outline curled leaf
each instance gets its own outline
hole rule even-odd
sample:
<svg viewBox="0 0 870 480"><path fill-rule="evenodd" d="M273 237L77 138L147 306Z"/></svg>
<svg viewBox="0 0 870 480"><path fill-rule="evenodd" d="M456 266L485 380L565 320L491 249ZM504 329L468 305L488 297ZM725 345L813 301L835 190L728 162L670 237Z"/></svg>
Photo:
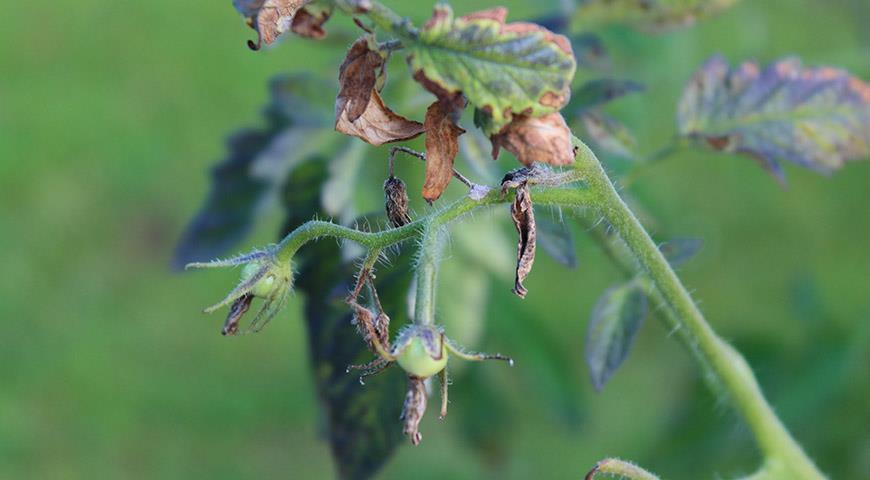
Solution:
<svg viewBox="0 0 870 480"><path fill-rule="evenodd" d="M248 23L258 34L258 43L249 41L248 46L253 50L259 50L263 44L270 45L282 34L291 29L297 12L312 0L233 0L234 5L241 14L248 18Z"/></svg>
<svg viewBox="0 0 870 480"><path fill-rule="evenodd" d="M377 69L382 67L384 59L378 52L370 48L368 37L362 37L354 42L348 51L339 71L339 81L340 89L335 101L336 121L345 113L349 122L355 122L366 110L375 87L377 76Z"/></svg>
<svg viewBox="0 0 870 480"><path fill-rule="evenodd" d="M708 60L696 73L686 88L680 101L677 120L679 133L697 143L718 151L741 153L753 157L778 178L783 180L783 172L777 160L784 159L819 172L827 173L842 166L846 161L865 158L870 154L870 86L845 71L828 67L803 68L799 59L791 58L778 61L761 70L756 63L747 62L732 70L725 59L717 55Z"/></svg>
<svg viewBox="0 0 870 480"><path fill-rule="evenodd" d="M574 159L574 149L571 142L571 132L561 114L556 112L541 117L521 116L517 117L501 131L491 137L493 149L492 156L496 159L502 147L514 154L519 161L529 167L536 161L553 165L566 165L572 163Z"/></svg>
<svg viewBox="0 0 870 480"><path fill-rule="evenodd" d="M294 17L291 26L292 32L302 37L318 40L326 37L326 32L323 27L330 17L333 9L332 5L321 4L316 1L299 10Z"/></svg>
<svg viewBox="0 0 870 480"><path fill-rule="evenodd" d="M452 178L454 161L459 149L458 137L466 131L457 125L454 119L455 103L439 100L428 107L424 121L426 155L426 174L423 189L423 197L430 202L436 200L446 188Z"/></svg>
<svg viewBox="0 0 870 480"><path fill-rule="evenodd" d="M594 308L588 326L585 354L593 385L596 390L601 390L627 357L636 334L647 312L647 297L636 281L609 288L600 298Z"/></svg>
<svg viewBox="0 0 870 480"><path fill-rule="evenodd" d="M514 224L519 236L517 258L515 287L512 292L521 298L525 298L528 291L524 286L523 282L530 272L534 262L536 247L536 226L532 201L527 182L516 187L516 197L511 206L511 213Z"/></svg>
<svg viewBox="0 0 870 480"><path fill-rule="evenodd" d="M356 121L349 121L346 109L337 120L335 129L341 133L357 137L374 146L378 146L387 143L412 139L424 132L423 124L408 119L397 114L384 105L383 101L377 91L373 91L369 102L364 112Z"/></svg>
<svg viewBox="0 0 870 480"><path fill-rule="evenodd" d="M415 74L420 72L446 92L464 94L473 106L486 112L491 118L489 134L499 131L518 113L539 116L557 111L567 103L576 65L569 40L538 25L523 22L506 23L507 9L499 8L474 13L456 18L448 5L440 4L435 7L433 15L420 30L419 38L409 44L409 63Z"/></svg>
<svg viewBox="0 0 870 480"><path fill-rule="evenodd" d="M340 89L336 98L335 109L336 121L335 128L338 132L357 137L376 147L385 143L410 139L420 135L424 130L422 124L402 117L385 106L381 97L375 88L377 81L377 70L383 66L384 59L379 52L370 48L369 40L366 36L357 40L350 48L339 72Z"/></svg>

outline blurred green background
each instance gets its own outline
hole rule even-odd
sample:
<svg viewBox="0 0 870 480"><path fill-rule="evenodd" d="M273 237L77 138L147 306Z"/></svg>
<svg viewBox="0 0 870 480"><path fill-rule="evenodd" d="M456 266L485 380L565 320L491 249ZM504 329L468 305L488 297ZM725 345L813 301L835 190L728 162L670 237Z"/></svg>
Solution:
<svg viewBox="0 0 870 480"><path fill-rule="evenodd" d="M0 298L0 478L333 478L333 471L311 383L299 299L261 335L221 338L221 316L203 317L199 309L221 297L234 280L234 274L173 274L168 267L175 241L208 190L207 169L224 154L223 136L242 125L259 123L268 79L279 72L311 70L333 77L344 47L295 39L256 55L243 45L252 35L227 1L65 1L4 3L0 11ZM655 220L654 234L702 237L706 248L680 272L716 329L747 355L776 410L824 471L843 479L870 478L870 253L870 162L855 162L828 179L790 166L786 190L746 158L685 152L653 169L629 190ZM423 425L424 445L400 448L382 478L579 478L602 456L629 458L670 479L713 478L750 472L757 462L747 430L705 389L687 353L655 321L646 323L627 362L601 394L591 390L581 352L588 314L599 294L620 276L578 228L579 268L571 272L542 255L527 284L532 294L522 302L509 295L512 278L499 278L493 287L481 348L513 353L518 367L473 366L453 385L453 412L473 408L482 413L474 426L459 414L439 423L431 410ZM693 27L655 37L616 27L600 31L613 60L610 75L643 81L649 92L621 100L607 110L633 128L646 151L664 145L672 132L675 103L686 80L707 56L720 51L733 61L798 54L809 64L832 64L870 80L870 7L861 0L753 0ZM531 19L557 10L559 1L505 1L513 19ZM273 241L281 219L276 211L238 250ZM430 1L385 2L418 22L428 17ZM383 150L374 152L377 173L359 189L379 194ZM459 13L495 5L493 0L454 2ZM508 229L503 214L479 217ZM490 399L477 393L478 384L489 384ZM328 26L351 32L344 19ZM419 178L419 168L408 166L407 176Z"/></svg>

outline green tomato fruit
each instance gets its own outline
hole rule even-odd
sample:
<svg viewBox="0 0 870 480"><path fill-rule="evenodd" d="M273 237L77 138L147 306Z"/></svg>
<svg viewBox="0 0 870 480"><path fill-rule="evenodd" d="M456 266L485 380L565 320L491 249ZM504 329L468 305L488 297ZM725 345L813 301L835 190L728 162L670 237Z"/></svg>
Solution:
<svg viewBox="0 0 870 480"><path fill-rule="evenodd" d="M410 374L422 378L427 378L440 372L446 367L448 357L446 349L442 343L441 348L441 359L433 359L424 346L422 339L418 338L413 338L404 350L398 356L397 361L402 368Z"/></svg>
<svg viewBox="0 0 870 480"><path fill-rule="evenodd" d="M251 290L250 293L256 297L267 298L271 296L274 290L276 281L275 274L267 273L257 282ZM261 266L254 263L249 263L243 267L241 278L243 283L245 282L254 276L259 270Z"/></svg>

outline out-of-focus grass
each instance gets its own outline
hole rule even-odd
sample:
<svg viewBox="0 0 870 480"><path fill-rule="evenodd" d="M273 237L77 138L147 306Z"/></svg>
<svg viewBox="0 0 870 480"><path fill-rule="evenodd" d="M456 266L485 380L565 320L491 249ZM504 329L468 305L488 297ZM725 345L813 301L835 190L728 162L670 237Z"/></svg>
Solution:
<svg viewBox="0 0 870 480"><path fill-rule="evenodd" d="M227 340L218 335L220 318L200 316L199 308L220 296L232 279L225 275L173 275L167 266L173 243L207 189L206 169L223 154L222 136L242 124L256 122L268 77L287 70L314 70L332 76L342 50L295 39L261 55L248 52L243 42L252 35L226 2L51 1L6 4L0 34L0 337L0 478L330 478L332 470L307 369L305 344L298 314L300 299L262 335ZM829 179L789 167L790 188L782 190L747 158L682 153L643 178L630 192L657 218L657 231L704 238L706 249L681 272L715 327L747 353L779 413L823 468L838 478L858 478L870 471L868 425L870 318L867 192L870 163L855 163ZM386 470L385 478L577 478L599 458L610 454L633 459L671 479L745 473L755 461L746 431L705 392L688 357L658 324L647 323L629 360L602 394L591 392L581 359L586 316L598 294L618 276L589 241L581 240L579 271L567 271L542 257L527 284L532 293L524 303L507 295L510 279L502 279L495 289L484 346L504 351L525 351L518 325L540 332L566 359L562 381L581 385L580 421L559 423L552 396L517 371L537 359L520 357L514 370L478 367L505 396L508 458L496 471L477 461L473 448L457 438L459 416L423 422L426 441L421 448L404 448ZM621 101L610 110L635 129L649 151L664 143L671 133L674 104L685 80L707 55L720 50L733 61L798 53L809 63L833 63L870 79L868 8L853 0L744 2L731 12L690 29L654 37L615 28L602 32L614 59L613 74L646 82L650 93ZM512 1L514 18L538 16L556 5ZM418 20L428 16L428 2L387 2ZM474 401L475 384L457 381L453 395ZM272 241L275 225L262 227L247 245ZM489 0L454 5L461 12L490 5ZM499 215L478 217L504 226Z"/></svg>

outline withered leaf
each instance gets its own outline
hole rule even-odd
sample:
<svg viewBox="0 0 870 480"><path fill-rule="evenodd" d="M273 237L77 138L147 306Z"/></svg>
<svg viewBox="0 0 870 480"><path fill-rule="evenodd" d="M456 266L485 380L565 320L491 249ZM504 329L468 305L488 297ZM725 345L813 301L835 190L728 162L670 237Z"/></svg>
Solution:
<svg viewBox="0 0 870 480"><path fill-rule="evenodd" d="M564 119L560 113L556 112L541 117L517 116L514 120L498 133L491 137L493 149L492 154L495 160L498 156L500 148L504 148L516 156L519 161L528 167L535 162L540 162L555 165L566 165L572 163L574 159L574 149L571 142L571 132Z"/></svg>
<svg viewBox="0 0 870 480"><path fill-rule="evenodd" d="M426 172L423 190L423 197L430 202L436 200L446 188L452 178L454 161L459 149L458 137L466 132L454 122L454 104L449 101L435 101L427 110L424 122L424 128L426 132L425 146L426 150Z"/></svg>
<svg viewBox="0 0 870 480"><path fill-rule="evenodd" d="M371 97L367 106L362 115L354 121L349 120L346 108L337 119L335 128L338 132L357 137L374 146L379 146L387 143L411 139L423 133L424 129L421 123L408 119L397 114L384 105L383 101L377 91L372 91Z"/></svg>
<svg viewBox="0 0 870 480"><path fill-rule="evenodd" d="M249 47L254 50L260 49L263 44L270 45L282 34L291 29L297 12L313 0L233 0L234 5L238 11L248 18L248 23L258 34L258 43L248 42Z"/></svg>
<svg viewBox="0 0 870 480"><path fill-rule="evenodd" d="M346 112L348 121L354 122L362 115L369 103L376 84L377 76L376 71L383 65L384 59L379 53L370 48L368 37L362 37L352 44L339 71L339 81L340 89L335 103L336 121Z"/></svg>
<svg viewBox="0 0 870 480"><path fill-rule="evenodd" d="M519 236L517 258L515 286L512 292L524 299L528 290L524 287L523 282L530 272L534 262L536 247L536 226L532 201L529 188L526 182L516 188L516 197L511 206L512 219Z"/></svg>
<svg viewBox="0 0 870 480"><path fill-rule="evenodd" d="M313 4L306 6L298 11L292 20L291 27L292 32L302 37L318 40L326 37L326 32L323 27L330 17L332 13L332 6Z"/></svg>

